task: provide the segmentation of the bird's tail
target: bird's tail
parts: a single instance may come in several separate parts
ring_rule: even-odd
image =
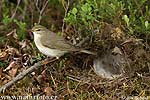
[[[86,50],[82,50],[79,52],[81,52],[93,55],[98,55],[94,52],[93,52]]]

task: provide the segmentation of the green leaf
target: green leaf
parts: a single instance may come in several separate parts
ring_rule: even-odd
[[[72,14],[75,15],[76,15],[78,11],[77,8],[73,8],[72,10]]]
[[[5,25],[9,24],[11,21],[11,20],[8,16],[7,14],[6,16],[4,16],[3,20],[2,18],[2,23]]]
[[[87,3],[81,7],[82,11],[86,12],[90,12],[92,9],[88,3]]]
[[[127,25],[128,27],[129,25],[129,19],[127,15],[124,15],[123,18]]]
[[[149,22],[147,21],[145,21],[145,25],[146,29],[148,28],[149,24]]]

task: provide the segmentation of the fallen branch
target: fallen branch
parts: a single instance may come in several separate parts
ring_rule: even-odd
[[[0,88],[0,93],[4,92],[2,93],[4,93],[5,89],[6,89],[11,86],[15,83],[22,79],[30,73],[40,68],[40,66],[45,65],[43,64],[47,64],[56,60],[57,59],[53,59],[49,61],[41,61],[37,63],[36,63],[32,66],[26,70],[22,72],[15,77],[10,81],[1,87]]]

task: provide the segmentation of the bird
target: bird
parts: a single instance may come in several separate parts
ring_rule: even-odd
[[[34,36],[34,42],[39,51],[45,55],[49,56],[50,57],[56,57],[57,59],[67,53],[75,51],[81,52],[89,54],[95,55],[95,53],[87,50],[85,50],[81,48],[75,46],[68,41],[63,38],[63,36],[60,36],[53,32],[49,30],[45,27],[41,25],[35,25],[31,30]]]

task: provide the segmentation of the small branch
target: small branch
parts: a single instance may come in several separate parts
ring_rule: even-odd
[[[40,67],[42,64],[43,63],[39,62],[35,64],[26,70],[22,72],[15,77],[10,81],[1,87],[0,88],[0,93],[5,91],[5,89],[6,89],[18,81],[24,78],[27,74],[32,72]]]
[[[42,17],[42,15],[49,1],[47,0],[45,4],[43,6],[39,13],[40,13],[39,17],[38,24],[40,24]],[[39,9],[39,8],[38,7],[38,9]]]
[[[76,45],[76,46],[81,47],[81,45],[85,43],[86,41],[90,40],[90,37],[86,36],[88,37],[85,38]]]
[[[62,2],[65,12],[64,19],[66,16],[68,11],[69,5],[69,0],[68,1],[66,7],[64,2],[66,1],[62,0]],[[65,22],[63,18],[62,32],[63,34],[64,32],[64,30]]]
[[[2,93],[4,93],[5,89],[9,88],[11,86],[15,83],[22,79],[30,73],[40,68],[40,66],[45,65],[43,64],[48,64],[48,63],[56,61],[58,59],[53,59],[49,61],[46,60],[42,61],[41,61],[37,63],[36,63],[32,66],[26,70],[22,72],[15,77],[10,81],[1,87],[0,88],[0,93],[4,92]]]
[[[22,0],[18,0],[18,2],[15,10],[11,18],[11,20],[13,20],[16,14],[18,8],[21,1]]]

